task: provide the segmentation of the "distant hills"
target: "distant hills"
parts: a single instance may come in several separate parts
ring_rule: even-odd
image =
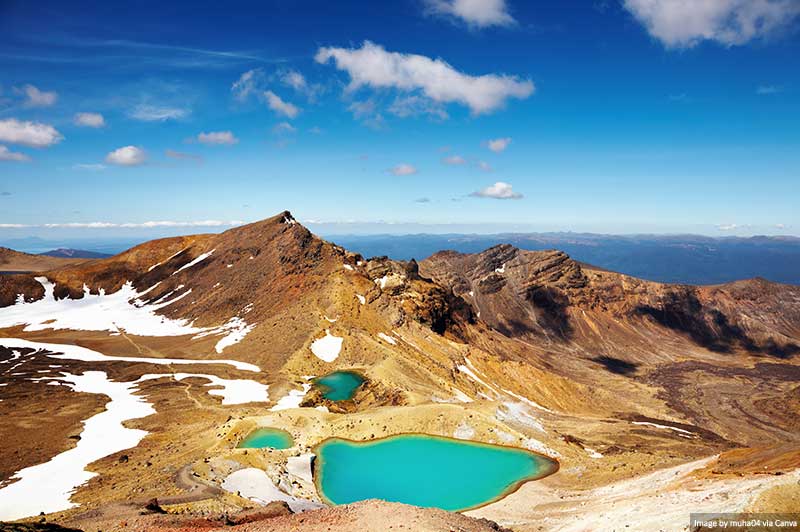
[[[51,257],[70,258],[96,259],[103,258],[107,258],[113,256],[110,254],[85,250],[65,248],[60,248],[52,250],[39,254],[42,255]]]
[[[730,237],[716,238],[694,235],[635,235],[627,236],[580,233],[546,233],[518,234],[510,233],[487,235],[468,234],[366,235],[338,235],[328,237],[335,243],[368,257],[385,255],[396,260],[422,259],[442,250],[452,250],[464,253],[475,253],[496,245],[506,243],[525,250],[537,251],[554,249],[563,250],[576,260],[614,271],[657,282],[707,285],[760,277],[776,282],[800,285],[800,239],[793,237]]]

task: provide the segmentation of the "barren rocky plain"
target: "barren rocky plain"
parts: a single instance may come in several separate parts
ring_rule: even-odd
[[[653,283],[581,264],[559,251],[530,252],[503,245],[472,255],[443,251],[417,263],[362,257],[316,237],[287,213],[221,233],[150,241],[109,259],[72,262],[55,259],[29,273],[0,276],[0,518],[14,531],[59,526],[81,530],[250,530],[254,531],[447,530],[482,531],[689,530],[689,512],[797,512],[800,501],[800,288],[756,279],[703,287]],[[483,506],[459,513],[374,500],[327,507],[315,484],[315,446],[330,437],[365,441],[404,433],[421,433],[527,449],[557,461],[558,470]],[[311,380],[338,370],[356,371],[366,379],[350,400],[330,401]],[[284,429],[295,443],[285,450],[238,448],[242,439],[259,426]]]

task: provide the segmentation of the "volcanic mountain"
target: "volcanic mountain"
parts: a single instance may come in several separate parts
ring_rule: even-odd
[[[17,272],[37,272],[81,263],[86,261],[86,258],[82,257],[69,258],[40,255],[34,255],[17,251],[4,247],[0,247],[0,273]]]
[[[146,432],[139,444],[93,461],[88,469],[100,474],[80,486],[70,501],[81,505],[52,516],[77,528],[103,521],[103,531],[117,526],[106,518],[125,504],[139,508],[155,496],[172,513],[234,512],[253,504],[246,493],[224,491],[226,477],[245,468],[261,469],[297,505],[319,504],[313,479],[290,465],[310,458],[314,445],[331,436],[362,440],[409,432],[421,432],[533,449],[561,462],[560,470],[468,515],[487,518],[516,530],[577,529],[590,523],[640,524],[657,515],[669,530],[688,519],[688,504],[700,511],[781,510],[798,497],[800,470],[800,288],[756,279],[709,287],[668,285],[645,281],[579,263],[560,251],[525,251],[503,244],[474,255],[443,251],[417,263],[362,257],[313,235],[286,211],[266,220],[218,233],[150,241],[110,258],[57,266],[41,273],[0,276],[0,362],[8,364],[1,375],[0,480],[73,447],[83,419],[104,409],[96,394],[41,384],[78,378],[61,374],[103,370],[111,382],[126,383],[153,406],[154,413],[127,421],[125,425]],[[310,377],[344,369],[358,371],[367,380],[350,401],[332,402],[312,386]],[[284,428],[297,442],[293,451],[259,453],[235,448],[238,441],[257,425]],[[243,400],[231,396],[232,382],[250,382],[250,389],[269,391]],[[54,419],[47,443],[36,432],[38,418]],[[326,519],[324,511],[309,510],[307,523]],[[42,403],[42,388],[48,388],[49,401]]]

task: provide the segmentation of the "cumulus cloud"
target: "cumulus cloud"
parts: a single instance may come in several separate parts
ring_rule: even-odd
[[[348,89],[352,91],[364,87],[379,89],[392,88],[406,92],[420,91],[425,97],[440,103],[459,103],[468,107],[474,115],[490,113],[502,107],[509,98],[525,99],[533,93],[535,85],[529,80],[522,80],[514,76],[492,74],[477,76],[472,76],[458,71],[442,59],[432,59],[423,55],[389,52],[379,45],[366,40],[360,48],[321,47],[314,59],[323,64],[333,61],[337,68],[348,73],[351,79]]]
[[[215,145],[230,145],[237,144],[239,141],[231,131],[220,131],[216,132],[202,132],[197,135],[197,141],[204,144]]]
[[[105,159],[107,163],[122,166],[137,166],[143,164],[146,160],[146,153],[142,148],[135,146],[126,146],[117,149],[109,153]]]
[[[509,13],[505,0],[425,0],[426,12],[435,15],[442,15],[455,18],[464,22],[473,27],[507,26],[515,24],[515,20]]]
[[[390,169],[390,173],[396,176],[404,176],[416,174],[418,173],[418,169],[413,165],[405,163],[401,163]]]
[[[75,113],[73,121],[75,125],[83,127],[100,128],[105,126],[105,121],[103,115],[99,113],[86,112]]]
[[[486,146],[493,152],[498,153],[505,151],[507,147],[508,147],[512,140],[510,137],[505,137],[503,138],[491,139],[486,142]]]
[[[443,162],[448,165],[462,165],[466,164],[466,160],[459,155],[451,155],[443,158]]]
[[[494,184],[469,194],[474,197],[497,199],[519,199],[523,198],[523,195],[514,191],[512,185],[504,182],[497,182]]]
[[[40,148],[50,146],[59,142],[64,138],[53,126],[43,123],[28,121],[21,121],[12,118],[10,119],[0,120],[0,142],[5,142],[24,145],[31,147]]]
[[[300,110],[297,106],[285,101],[273,92],[268,90],[263,92],[263,96],[269,108],[275,112],[290,118],[294,118],[299,114]]]
[[[17,91],[25,96],[26,100],[24,105],[28,107],[48,107],[54,105],[59,97],[55,91],[43,91],[30,84],[28,84]]]
[[[146,104],[139,104],[128,114],[132,118],[140,121],[151,122],[164,122],[170,120],[178,120],[187,117],[191,112],[187,109],[172,107],[157,106]]]
[[[800,12],[800,3],[795,0],[624,0],[624,7],[646,28],[650,35],[662,42],[668,48],[687,48],[692,47],[705,40],[715,41],[726,46],[742,45],[754,39],[766,38],[786,27]]]
[[[30,157],[23,153],[10,151],[6,146],[0,145],[0,161],[10,161],[23,162],[30,161]]]

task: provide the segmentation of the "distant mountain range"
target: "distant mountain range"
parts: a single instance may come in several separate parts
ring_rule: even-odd
[[[452,250],[464,253],[475,253],[505,242],[521,249],[534,251],[556,249],[565,251],[575,260],[644,279],[660,282],[707,285],[759,277],[780,283],[800,284],[800,238],[759,236],[746,238],[738,237],[715,238],[695,235],[637,235],[625,236],[582,233],[550,233],[516,234],[511,233],[487,235],[446,234],[388,235],[338,235],[328,237],[335,243],[368,257],[384,255],[396,260],[422,259],[442,250]]]
[[[77,249],[63,248],[59,248],[39,254],[45,256],[67,258],[79,258],[90,259],[107,258],[112,256],[112,254]]]

